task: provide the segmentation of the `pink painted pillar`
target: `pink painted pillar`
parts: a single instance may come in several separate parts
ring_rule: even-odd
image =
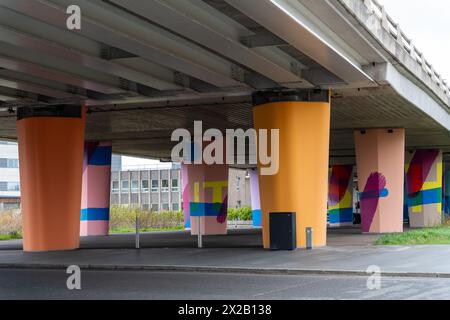
[[[83,166],[82,192],[80,236],[89,236],[108,235],[109,231],[110,192],[111,163],[112,151],[112,146],[111,142],[86,142],[85,146]]]
[[[405,145],[405,129],[371,129],[358,131],[354,132],[357,163],[357,169],[362,232],[370,233],[384,233],[403,232],[404,175]]]
[[[199,221],[200,219],[202,235],[219,235],[227,233],[227,215],[228,193],[228,165],[182,164],[183,194],[183,206],[185,218],[185,228],[191,228],[191,235],[197,235],[199,231]]]
[[[252,217],[253,227],[262,227],[261,208],[260,198],[259,185],[259,180],[258,171],[255,167],[255,169],[249,169],[250,179],[251,204],[252,213]]]
[[[227,233],[228,180],[228,165],[224,164],[194,164],[194,160],[202,155],[202,151],[193,141],[190,158],[192,163],[182,163],[181,173],[182,177],[183,206],[185,222],[185,228],[190,229],[192,235],[197,235],[200,227],[202,235],[221,235]],[[207,147],[209,142],[203,142],[203,148]],[[221,161],[225,163],[225,157]],[[225,144],[222,143],[224,149]]]
[[[186,230],[190,230],[191,226],[190,219],[190,210],[189,212],[190,203],[189,198],[190,200],[190,193],[188,181],[188,166],[182,163],[181,168],[181,175],[182,195],[183,207],[184,221],[184,225]]]

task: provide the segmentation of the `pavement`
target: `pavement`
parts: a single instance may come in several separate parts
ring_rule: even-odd
[[[376,290],[370,290],[367,285],[368,277],[354,276],[319,275],[277,275],[181,272],[114,271],[105,270],[101,271],[82,270],[80,280],[81,290],[68,290],[66,284],[68,276],[64,270],[46,270],[0,269],[0,299],[60,300],[89,299],[101,300],[110,299],[194,300],[197,304],[202,300],[236,300],[240,303],[247,300],[260,300],[267,301],[299,299],[303,300],[314,299],[386,300],[395,299],[433,300],[450,299],[450,279],[387,277],[380,278],[380,287]],[[164,312],[169,315],[179,309],[171,306]]]
[[[116,235],[105,237],[86,237],[81,240],[81,249],[72,251],[57,252],[25,253],[21,251],[21,241],[8,241],[0,242],[0,269],[62,269],[74,264],[85,270],[119,270],[123,271],[142,270],[157,272],[163,271],[180,272],[201,272],[278,275],[338,275],[367,276],[366,270],[373,265],[378,266],[383,275],[394,277],[433,277],[450,278],[450,246],[445,245],[427,246],[374,246],[373,242],[377,239],[378,235],[364,235],[356,228],[329,230],[328,246],[310,251],[305,250],[287,251],[269,251],[261,248],[261,230],[231,230],[227,236],[217,236],[205,237],[203,249],[196,248],[197,240],[185,232],[141,234],[141,250],[134,249],[134,235]]]

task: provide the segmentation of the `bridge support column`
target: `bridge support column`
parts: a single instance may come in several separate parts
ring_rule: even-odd
[[[410,227],[415,228],[431,227],[438,225],[442,222],[442,200],[443,174],[442,151],[435,149],[419,150],[406,154],[406,183],[407,201],[409,216]]]
[[[444,214],[448,217],[450,214],[450,163],[445,163],[444,184],[443,197],[444,205]]]
[[[99,236],[108,235],[109,231],[110,195],[111,161],[112,155],[112,142],[86,142],[84,150],[81,209],[80,236]]]
[[[373,129],[357,131],[354,133],[356,153],[359,192],[362,231],[366,233],[380,233],[403,232],[404,175],[405,143],[405,133],[404,129]]]
[[[259,183],[258,170],[256,169],[251,169],[249,170],[250,178],[250,185],[251,201],[252,215],[253,227],[260,227],[262,226],[261,215],[260,192],[259,194]]]
[[[258,163],[262,218],[264,248],[270,248],[270,234],[269,213],[296,212],[296,228],[297,248],[306,248],[306,227],[313,227],[313,247],[326,246],[328,173],[330,124],[330,105],[328,92],[324,91],[320,92],[306,91],[285,94],[275,93],[271,95],[264,94],[254,97],[254,121],[255,129],[259,132],[258,145],[258,151],[260,155]],[[276,150],[278,153],[278,171],[274,173],[262,172],[268,166],[260,162],[262,146],[261,135],[264,129],[268,130],[268,152],[272,157],[273,163]],[[271,144],[275,133],[272,129],[279,129],[279,143]],[[279,232],[287,232],[286,229]]]
[[[344,226],[353,225],[353,165],[335,165],[330,168],[328,198],[328,223],[332,226]]]
[[[21,191],[23,222],[23,245],[24,251],[69,250],[79,248],[80,212],[84,137],[85,115],[84,107],[69,105],[60,105],[49,107],[23,107],[18,109],[18,117],[17,126],[19,149]]]
[[[199,229],[202,235],[221,235],[227,233],[227,218],[228,196],[228,166],[224,164],[223,165],[217,164],[210,165],[202,164],[182,164],[181,171],[182,171],[183,195],[183,206],[185,222],[185,227],[191,229],[191,234],[195,235],[199,234]]]

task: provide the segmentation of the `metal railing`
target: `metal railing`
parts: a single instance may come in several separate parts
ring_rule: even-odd
[[[398,44],[402,46],[410,56],[412,58],[420,64],[422,65],[423,70],[427,73],[434,83],[436,83],[444,92],[450,98],[450,89],[446,81],[433,67],[426,59],[421,51],[418,50],[414,45],[412,39],[407,37],[401,29],[399,24],[394,21],[387,13],[385,7],[376,0],[359,0],[363,1],[368,10],[379,18],[384,29],[388,31],[396,40]]]

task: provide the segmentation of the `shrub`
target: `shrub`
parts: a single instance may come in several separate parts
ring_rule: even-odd
[[[251,221],[252,219],[252,211],[250,207],[243,207],[241,208],[229,208],[228,211],[228,220],[232,220]]]
[[[169,229],[178,228],[184,224],[184,219],[182,211],[172,211],[154,212],[146,210],[143,210],[138,207],[112,206],[110,210],[110,229],[113,230],[135,228],[136,217],[139,217],[140,221],[140,229]]]
[[[0,235],[8,235],[19,236],[22,232],[22,218],[20,210],[10,210],[6,211],[0,211]]]

